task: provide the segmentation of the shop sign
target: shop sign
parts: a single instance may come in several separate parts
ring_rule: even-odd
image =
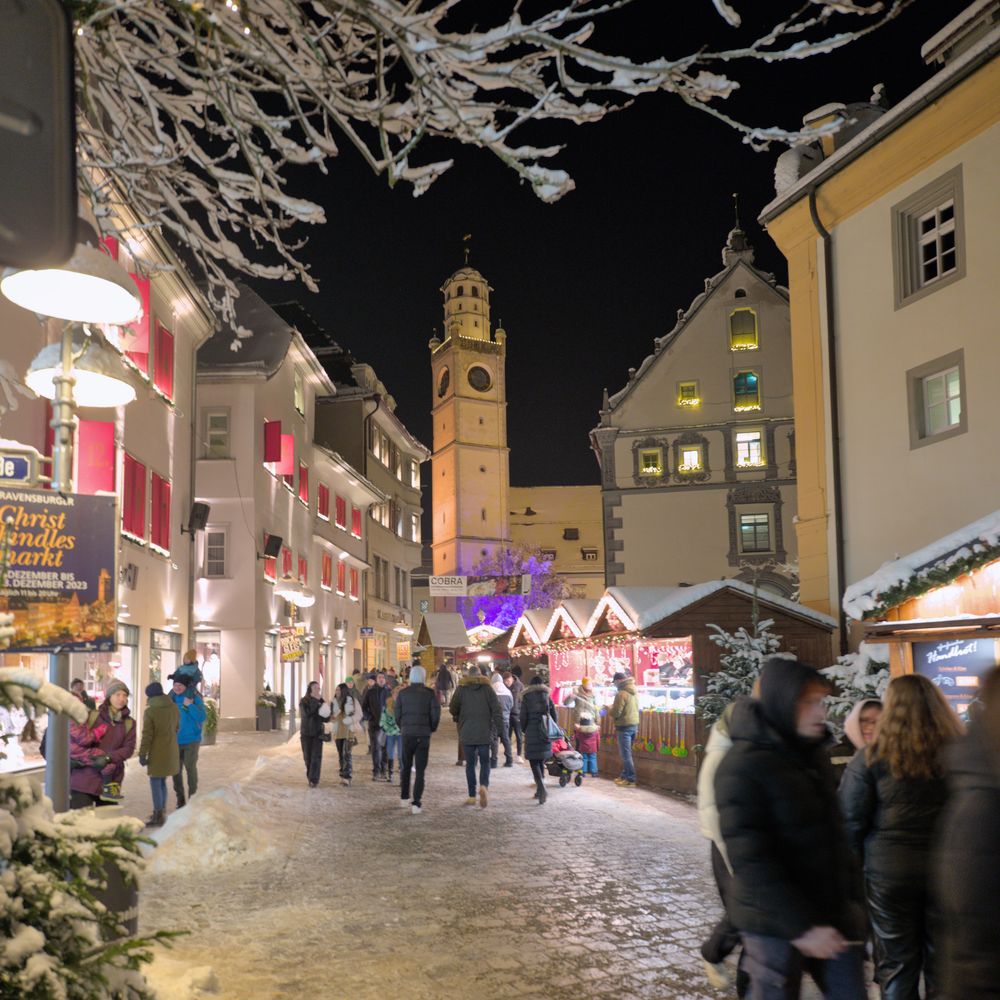
[[[962,718],[967,718],[970,705],[976,701],[981,678],[998,663],[997,641],[991,638],[972,638],[931,642],[913,642],[912,647],[914,671],[930,679],[939,689],[949,703]]]
[[[280,658],[282,662],[295,661],[304,658],[303,641],[306,629],[302,624],[292,626],[280,626],[279,635]]]
[[[375,631],[374,626],[359,626],[359,633],[362,638],[369,638],[374,636]]]
[[[411,658],[411,644],[409,640],[397,640],[396,645],[396,660],[399,662],[408,662]]]
[[[0,488],[0,606],[13,617],[13,632],[4,648],[11,652],[112,651],[116,648],[117,533],[118,513],[116,497],[83,495]]]
[[[429,593],[433,596],[466,596],[467,577],[461,576],[430,576],[429,581]]]
[[[485,596],[500,596],[510,594],[529,594],[531,587],[531,574],[513,574],[515,575],[467,576],[429,576],[429,592],[431,596],[448,597]]]

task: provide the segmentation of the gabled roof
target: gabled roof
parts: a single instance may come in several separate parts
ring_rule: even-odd
[[[886,562],[872,574],[848,587],[843,600],[845,614],[858,621],[875,619],[907,600],[947,584],[979,567],[1000,559],[1000,509],[908,555]]]
[[[241,372],[261,374],[270,379],[281,366],[293,341],[294,329],[248,286],[238,282],[239,297],[236,301],[236,326],[224,324],[199,347],[197,354],[198,373],[222,372],[235,374]],[[250,331],[251,336],[238,337],[237,327]],[[238,340],[241,346],[235,352],[231,346]]]
[[[539,644],[543,641],[541,637],[553,613],[553,608],[529,609],[523,612],[514,627],[508,642],[508,648],[514,648],[520,644]]]
[[[580,638],[584,636],[587,624],[599,601],[591,599],[570,599],[565,601],[553,611],[541,637],[541,642],[549,642],[559,628],[561,623],[565,623],[576,637]]]
[[[469,645],[469,639],[462,616],[456,612],[439,612],[424,614],[417,635],[417,643],[425,647],[430,645],[446,648],[463,648]]]
[[[776,294],[787,301],[789,297],[787,289],[776,284],[774,275],[757,268],[743,258],[737,258],[712,277],[705,279],[705,289],[696,296],[686,310],[678,310],[677,320],[673,328],[666,334],[660,337],[654,338],[654,352],[645,358],[625,387],[608,398],[609,407],[612,411],[621,405],[651,367],[662,352],[676,341],[727,278],[738,269],[743,268],[752,276],[771,288]]]

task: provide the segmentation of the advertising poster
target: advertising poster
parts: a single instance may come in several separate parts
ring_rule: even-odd
[[[450,597],[499,596],[506,595],[529,594],[531,587],[531,574],[515,574],[500,576],[429,576],[429,592],[431,596]]]
[[[970,706],[977,698],[980,679],[998,663],[996,640],[989,638],[977,638],[965,640],[948,640],[933,642],[913,642],[912,647],[914,671],[926,677],[939,687],[940,691],[962,719],[967,720]]]
[[[0,488],[0,612],[12,616],[13,635],[5,638],[2,649],[12,652],[94,651],[105,652],[116,650],[117,532],[118,510],[116,497],[53,493],[48,491]]]
[[[291,626],[281,626],[279,632],[280,658],[282,662],[296,661],[304,657],[303,643],[302,641],[305,634],[305,626],[297,625]]]

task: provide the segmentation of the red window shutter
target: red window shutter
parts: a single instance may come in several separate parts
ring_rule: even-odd
[[[154,362],[154,385],[169,399],[173,399],[174,359],[174,336],[161,323],[157,322]]]
[[[264,463],[278,463],[281,459],[282,438],[280,421],[264,421]]]
[[[111,493],[115,493],[115,423],[108,421],[94,421],[81,419],[78,424],[75,457],[77,469],[76,478],[77,489],[79,493],[90,494],[100,491]]]
[[[123,329],[125,353],[143,373],[149,374],[150,328],[150,280],[136,275],[130,275],[137,286],[142,305],[142,311],[138,319]]]
[[[361,512],[360,508],[356,506],[352,506],[351,519],[351,530],[353,535],[358,538],[361,538],[362,532],[362,525]]]
[[[327,519],[329,518],[329,491],[328,487],[321,483],[318,487],[318,494],[317,503],[318,515]]]
[[[346,563],[342,560],[338,560],[337,575],[337,594],[344,595],[346,591]]]
[[[276,565],[277,561],[275,557],[264,557],[264,572],[265,578],[274,581],[276,577]],[[269,533],[265,531],[263,536],[265,549],[270,536]]]
[[[354,568],[350,568],[350,597],[356,599],[358,596],[358,570]]]
[[[322,559],[321,586],[326,589],[330,589],[332,585],[332,556],[328,553],[322,553]]]
[[[280,459],[277,467],[275,471],[279,475],[285,477],[286,482],[290,483],[294,479],[295,467],[295,439],[293,434],[281,434],[281,450]]]
[[[304,584],[307,582],[308,574],[308,567],[306,558],[299,556],[298,559],[298,580]]]
[[[299,481],[298,494],[299,500],[309,506],[309,478],[307,466],[300,464],[299,469]]]
[[[150,539],[152,543],[168,552],[170,548],[170,485],[168,481],[154,472],[151,477],[151,518]]]
[[[292,551],[284,546],[282,549],[282,577],[290,577],[292,570]]]
[[[346,499],[338,495],[335,500],[336,506],[336,524],[338,527],[347,528]]]
[[[145,538],[145,466],[130,455],[126,453],[124,457],[124,483],[122,511],[123,529],[138,538]]]

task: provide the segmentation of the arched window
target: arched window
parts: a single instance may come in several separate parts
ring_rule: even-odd
[[[471,293],[472,297],[477,298],[479,297],[479,292],[478,287],[473,285],[471,288]]]
[[[744,298],[748,295],[744,288],[736,288],[734,295],[735,298]]]
[[[738,411],[760,409],[760,398],[759,375],[753,371],[741,371],[734,376],[734,409]]]
[[[459,296],[463,296],[464,294],[464,286],[460,285],[459,285],[457,289],[457,295]]]
[[[757,315],[754,310],[748,307],[742,307],[734,310],[729,316],[730,349],[734,351],[755,349],[759,347]]]

